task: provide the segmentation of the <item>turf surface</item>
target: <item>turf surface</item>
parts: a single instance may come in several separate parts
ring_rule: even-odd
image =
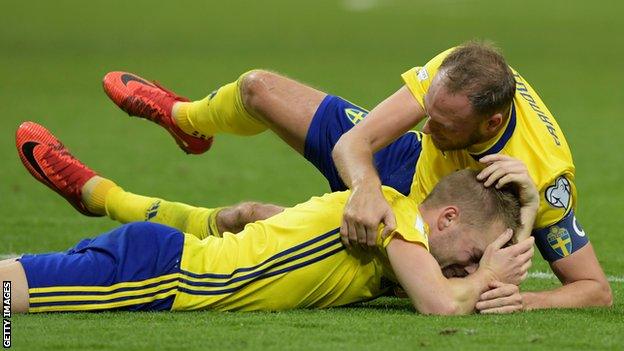
[[[608,275],[621,277],[624,270],[620,232],[623,225],[623,176],[621,103],[624,99],[620,15],[624,9],[622,2],[604,1],[600,5],[577,1],[525,1],[521,2],[408,0],[282,1],[167,2],[117,1],[23,1],[4,4],[0,32],[0,105],[4,111],[0,123],[0,254],[63,250],[82,238],[115,227],[115,222],[81,217],[59,197],[31,179],[19,163],[13,143],[13,131],[22,120],[39,121],[58,135],[78,156],[95,169],[133,191],[208,206],[224,205],[247,199],[293,204],[328,190],[318,172],[270,133],[251,138],[219,136],[211,153],[198,157],[183,155],[163,131],[120,113],[101,91],[100,80],[109,70],[128,70],[157,79],[173,89],[192,98],[202,97],[219,85],[232,81],[243,71],[257,67],[279,71],[370,108],[401,85],[399,74],[453,45],[471,38],[491,38],[502,48],[509,61],[537,89],[564,130],[575,157],[580,198],[578,214]],[[611,309],[544,311],[504,316],[473,316],[457,318],[436,318],[414,315],[406,301],[387,299],[354,307],[322,311],[300,311],[277,313],[118,313],[15,316],[13,340],[15,349],[226,349],[323,349],[334,348],[373,349],[452,348],[621,349],[624,285],[621,281],[612,283],[616,305]],[[557,286],[554,279],[528,279],[525,289],[541,289]],[[535,262],[535,271],[548,271],[539,256]]]

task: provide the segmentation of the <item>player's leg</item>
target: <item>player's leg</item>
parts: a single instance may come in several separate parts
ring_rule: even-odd
[[[121,72],[113,72],[105,77],[105,89],[114,102],[128,113],[155,121],[166,128],[187,152],[198,153],[205,151],[197,152],[185,146],[180,136],[201,139],[219,133],[229,133],[241,135],[252,135],[270,128],[296,150],[317,167],[329,182],[333,191],[346,189],[336,170],[331,154],[335,144],[341,136],[366,117],[366,110],[343,99],[322,92],[278,74],[261,70],[246,72],[234,82],[221,87],[202,100],[189,102],[162,88],[134,75]],[[409,133],[387,147],[391,151],[376,153],[375,162],[384,185],[390,185],[405,194],[409,192],[411,183],[415,158],[420,153],[420,142],[413,133]],[[386,159],[389,154],[396,157]]]
[[[272,130],[299,153],[303,154],[306,135],[313,116],[321,102],[327,94],[279,74],[262,70],[253,70],[242,75],[235,83],[231,83],[220,88],[214,93],[202,100],[190,103],[178,102],[173,109],[178,117],[178,121],[188,120],[189,131],[196,128],[202,133],[212,135],[222,132],[244,135],[253,134],[268,128]]]
[[[284,211],[284,207],[272,204],[267,204],[255,202],[244,202],[239,204],[221,209],[216,216],[216,222],[218,234],[217,236],[222,236],[224,232],[237,233],[241,232],[247,224],[266,219]]]
[[[197,207],[177,202],[168,201],[158,198],[143,196],[128,192],[116,185],[112,187],[104,187],[99,185],[111,181],[97,176],[87,182],[83,188],[83,201],[89,209],[95,213],[102,214],[121,223],[126,223],[140,221],[147,221],[167,225],[189,234],[202,238],[209,236],[222,236],[223,232],[239,233],[246,224],[270,217],[284,210],[280,206],[250,202],[245,202],[234,206],[217,208],[209,208]]]
[[[0,261],[0,267],[2,267],[6,265],[12,264],[18,257],[17,255],[14,257],[1,260]]]
[[[11,307],[11,312],[18,313],[24,313],[28,311],[29,304],[28,297],[28,284],[24,270],[21,264],[15,259],[9,259],[7,260],[0,261],[0,280],[3,284],[3,291],[10,289]]]
[[[27,286],[20,284],[21,294],[26,293],[28,312],[95,311],[118,309],[134,311],[141,310],[170,310],[178,291],[179,264],[182,256],[184,241],[187,236],[173,228],[151,223],[134,223],[123,226],[91,239],[84,239],[68,251],[44,254],[25,255],[18,259],[27,280]]]
[[[16,142],[20,158],[27,169],[36,179],[62,196],[83,214],[91,216],[108,216],[123,223],[138,221],[150,221],[172,226],[184,232],[203,237],[210,235],[219,235],[226,231],[237,232],[247,223],[266,218],[282,210],[280,206],[252,203],[240,204],[224,210],[220,208],[213,209],[197,207],[150,197],[141,196],[127,192],[110,180],[100,177],[69,152],[58,139],[43,127],[30,121],[20,126],[16,134]]]
[[[104,79],[104,88],[110,98],[125,111],[131,115],[146,118],[155,122],[166,128],[174,137],[180,147],[188,153],[201,153],[207,150],[210,146],[212,136],[221,133],[241,135],[254,135],[270,128],[296,150],[303,154],[306,135],[311,121],[318,107],[327,94],[278,74],[262,70],[253,70],[242,75],[235,81],[220,87],[203,99],[190,102],[157,85],[148,82],[138,76],[123,72],[110,72]],[[201,144],[196,147],[195,142]]]

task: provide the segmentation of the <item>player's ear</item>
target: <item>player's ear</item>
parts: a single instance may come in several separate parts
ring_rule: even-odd
[[[499,128],[503,123],[504,122],[503,115],[500,113],[496,113],[488,118],[486,121],[485,125],[486,133],[496,133],[499,129]]]
[[[479,266],[478,263],[474,263],[469,265],[464,268],[466,272],[466,273],[470,274],[475,273]]]
[[[441,231],[448,229],[454,225],[458,221],[459,212],[458,208],[454,206],[448,206],[441,210],[437,223],[438,230]]]

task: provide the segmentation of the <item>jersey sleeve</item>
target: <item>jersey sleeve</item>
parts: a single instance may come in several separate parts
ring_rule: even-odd
[[[418,244],[429,250],[428,238],[426,233],[427,229],[418,212],[418,206],[414,201],[391,189],[393,193],[389,196],[387,190],[383,191],[394,212],[396,220],[397,226],[396,230],[389,235],[384,239],[378,236],[378,245],[385,249],[392,239],[398,236],[402,237],[404,240]]]
[[[432,81],[442,62],[454,48],[451,48],[437,55],[423,66],[421,67],[415,67],[405,72],[401,76],[406,85],[419,104],[424,108],[424,97],[428,90]]]
[[[540,228],[547,227],[558,222],[576,207],[576,188],[574,182],[573,176],[569,174],[560,174],[553,180],[548,181],[539,189],[540,195],[540,205],[536,222],[534,228]]]
[[[589,241],[587,236],[576,218],[574,209],[576,206],[576,188],[572,177],[566,173],[558,176],[552,181],[540,190],[540,207],[535,227],[532,233],[535,238],[535,243],[544,259],[550,262],[553,262],[570,255],[586,245]]]

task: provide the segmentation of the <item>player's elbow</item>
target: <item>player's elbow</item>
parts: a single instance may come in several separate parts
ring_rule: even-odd
[[[432,303],[424,304],[415,304],[416,309],[422,314],[429,315],[448,316],[465,314],[461,309],[458,304],[453,301],[449,300],[447,301],[437,301]]]
[[[590,283],[592,284],[585,285],[585,289],[582,293],[584,303],[576,307],[611,307],[613,304],[613,298],[612,291],[610,285],[606,279],[599,279],[595,280],[587,280],[586,283]]]
[[[332,158],[337,166],[342,165],[348,160],[357,160],[369,154],[372,156],[373,152],[373,144],[369,137],[362,134],[366,132],[356,130],[356,128],[354,128],[342,135],[336,143],[331,153]]]
[[[349,147],[348,145],[350,141],[350,139],[349,141],[350,136],[347,132],[346,134],[342,135],[336,143],[331,153],[332,158],[335,162],[339,162],[342,156]]]
[[[605,279],[605,281],[599,283],[599,285],[596,290],[595,295],[595,300],[598,306],[605,307],[611,307],[613,304],[613,297],[611,288],[609,283]]]

